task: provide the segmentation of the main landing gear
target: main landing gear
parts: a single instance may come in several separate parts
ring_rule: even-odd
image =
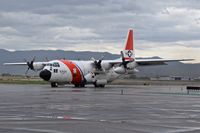
[[[54,88],[58,87],[58,83],[54,82],[52,82],[51,85],[52,88]]]
[[[105,84],[98,84],[94,83],[94,87],[97,88],[104,88],[105,86]]]

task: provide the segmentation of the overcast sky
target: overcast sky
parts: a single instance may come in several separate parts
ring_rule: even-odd
[[[119,54],[119,52],[124,46],[124,42],[129,28],[134,28],[134,33],[136,52],[136,56],[139,57],[159,56],[165,58],[192,58],[196,59],[196,62],[200,62],[200,0],[98,0],[100,1],[94,0],[0,0],[0,48],[10,50],[54,49],[85,51],[105,51]]]

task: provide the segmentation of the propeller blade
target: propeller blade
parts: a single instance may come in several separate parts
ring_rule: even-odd
[[[125,60],[123,51],[121,51],[122,61],[123,63]]]
[[[30,62],[28,61],[24,58],[24,60],[27,64],[28,67],[25,73],[25,75],[27,75],[29,70],[32,69],[30,70],[34,70],[34,68],[33,64],[35,60],[35,55],[34,57]]]
[[[45,57],[45,59],[48,63],[49,60],[48,57]]]
[[[100,59],[102,61],[104,59],[105,55],[102,55]]]
[[[35,58],[36,58],[34,55],[32,62],[35,62]]]
[[[27,61],[24,57],[24,61],[27,62]]]
[[[97,61],[92,57],[91,56],[90,60],[95,61]]]
[[[102,68],[101,63],[104,57],[103,55],[100,60],[97,60],[92,57],[91,59],[94,63],[96,69],[101,70]]]
[[[123,51],[119,52],[121,53],[122,59],[122,63],[121,62],[120,66],[123,65],[123,66],[126,70],[127,68],[128,61],[125,61],[124,55]]]
[[[27,75],[30,68],[28,66],[28,68],[25,73],[25,75]]]

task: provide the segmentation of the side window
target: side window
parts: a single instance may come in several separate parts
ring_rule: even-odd
[[[54,69],[54,73],[58,73],[58,69]]]

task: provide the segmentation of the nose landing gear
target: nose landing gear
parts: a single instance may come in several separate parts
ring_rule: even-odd
[[[58,87],[58,83],[54,82],[52,82],[51,85],[52,88],[54,88]]]

